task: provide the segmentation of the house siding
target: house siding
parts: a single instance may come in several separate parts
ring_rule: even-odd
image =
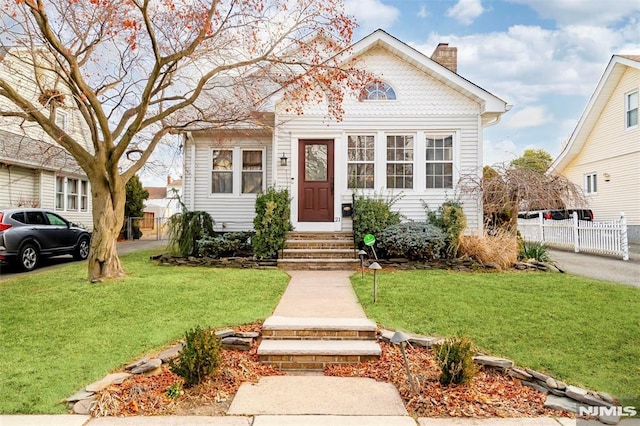
[[[235,231],[252,229],[255,212],[255,194],[211,194],[211,187],[212,151],[216,149],[262,149],[266,151],[263,157],[266,177],[265,187],[271,185],[272,181],[273,154],[271,137],[261,136],[252,137],[243,135],[239,133],[232,136],[222,137],[198,135],[194,137],[195,156],[190,144],[185,151],[185,176],[191,176],[192,170],[192,165],[196,165],[192,179],[185,180],[183,202],[192,210],[199,210],[209,212],[215,221],[216,229],[220,231]]]
[[[40,207],[38,188],[39,175],[37,171],[32,169],[9,165],[0,165],[0,207],[5,208],[24,207]]]
[[[640,69],[627,68],[591,131],[580,153],[560,172],[584,189],[584,175],[593,173],[597,173],[597,194],[586,196],[590,207],[594,212],[595,220],[609,220],[619,218],[621,212],[624,212],[634,235],[633,242],[640,242],[640,161],[640,125],[625,130],[625,94],[640,88]],[[605,173],[610,176],[607,182],[605,178]]]
[[[347,165],[346,150],[347,136],[351,134],[376,134],[376,176],[375,191],[362,192],[395,195],[400,197],[394,206],[409,220],[425,220],[425,203],[431,210],[439,207],[444,201],[459,198],[463,203],[469,230],[473,232],[481,229],[481,207],[475,198],[457,196],[455,189],[441,190],[426,189],[425,176],[425,135],[435,133],[450,133],[455,135],[454,182],[463,175],[472,173],[476,175],[481,168],[481,144],[480,105],[476,102],[382,48],[374,48],[360,59],[362,65],[375,70],[383,81],[391,85],[398,99],[386,101],[358,101],[355,94],[345,100],[343,106],[345,113],[342,121],[338,122],[326,117],[326,105],[317,105],[306,108],[303,116],[278,113],[274,141],[278,155],[284,154],[291,159],[288,167],[277,166],[277,186],[289,189],[293,197],[294,223],[297,198],[297,157],[297,140],[302,139],[335,139],[335,194],[339,201],[336,206],[336,222],[340,222],[340,203],[351,203],[351,190],[347,189]],[[386,134],[414,134],[414,189],[386,191],[385,170]],[[335,230],[351,230],[351,219],[346,219],[341,226],[336,225]],[[277,107],[281,112],[286,110],[287,104],[283,102]]]

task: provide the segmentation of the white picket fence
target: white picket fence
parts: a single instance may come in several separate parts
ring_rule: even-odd
[[[539,242],[551,246],[573,248],[575,252],[587,252],[619,256],[625,261],[629,259],[629,253],[626,218],[622,212],[619,220],[607,221],[586,221],[578,220],[577,213],[574,211],[572,219],[562,220],[545,220],[540,212],[539,218],[527,219],[518,219],[518,229],[525,241]]]

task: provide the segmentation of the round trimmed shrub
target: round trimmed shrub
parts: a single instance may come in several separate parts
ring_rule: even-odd
[[[442,230],[432,224],[424,222],[407,222],[387,227],[380,235],[380,246],[390,257],[405,257],[411,260],[428,260],[439,259],[441,253],[446,246],[446,236]]]

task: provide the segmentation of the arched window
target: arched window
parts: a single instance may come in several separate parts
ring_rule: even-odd
[[[396,95],[394,89],[386,83],[382,82],[369,82],[362,91],[360,95],[360,101],[369,100],[396,100]]]

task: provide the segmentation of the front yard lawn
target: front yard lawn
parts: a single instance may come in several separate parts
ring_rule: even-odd
[[[640,407],[640,289],[563,274],[543,273],[470,273],[433,270],[417,271],[381,272],[378,276],[377,304],[372,303],[372,275],[368,274],[363,280],[358,273],[352,276],[352,283],[368,317],[385,327],[430,335],[449,336],[461,333],[470,337],[483,352],[512,359],[518,365],[546,372],[568,383],[613,394],[628,404]]]
[[[125,279],[91,285],[86,279],[86,263],[77,263],[51,270],[0,282],[0,413],[64,413],[66,407],[59,402],[93,381],[101,378],[108,372],[141,355],[158,349],[183,336],[185,331],[197,325],[214,328],[251,323],[266,318],[274,309],[286,287],[289,277],[281,271],[225,269],[194,267],[157,266],[149,260],[149,252],[139,252],[120,257],[129,275]]]

